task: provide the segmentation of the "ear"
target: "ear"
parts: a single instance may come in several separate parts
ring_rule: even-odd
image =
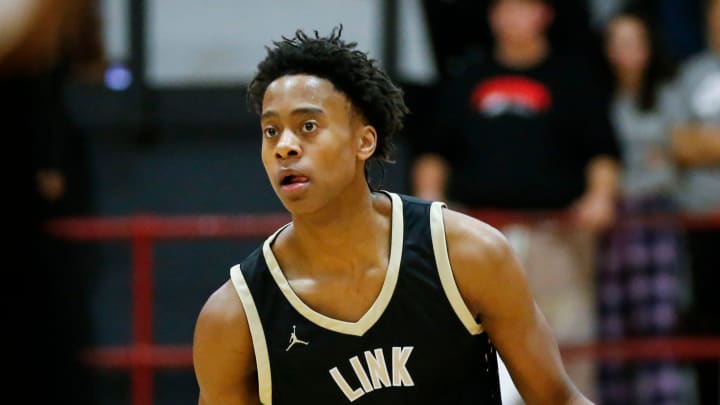
[[[374,127],[370,125],[362,125],[358,130],[358,134],[357,138],[358,144],[357,157],[362,161],[367,161],[374,153],[376,149],[377,145],[377,133]]]

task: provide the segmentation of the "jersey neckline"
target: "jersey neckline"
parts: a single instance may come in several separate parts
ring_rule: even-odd
[[[297,312],[310,321],[322,327],[339,333],[360,336],[364,335],[379,319],[389,304],[398,280],[400,263],[402,257],[404,225],[402,199],[396,194],[385,191],[381,191],[390,197],[392,209],[391,220],[391,242],[389,259],[384,282],[378,295],[370,307],[362,317],[355,322],[344,321],[327,316],[312,309],[297,295],[290,285],[276,259],[271,246],[280,232],[292,224],[286,224],[266,239],[263,245],[263,253],[266,264],[271,274],[284,296]]]

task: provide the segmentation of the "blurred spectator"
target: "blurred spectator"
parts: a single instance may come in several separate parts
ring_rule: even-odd
[[[493,34],[484,17],[495,0],[422,0],[434,50],[435,61],[439,74],[443,77],[457,73],[468,64],[472,64],[489,47],[494,43]],[[591,9],[585,1],[571,0],[551,0],[553,7],[553,22],[546,32],[546,36],[555,48],[571,49],[576,53],[583,53],[595,58],[596,46],[590,47],[595,41],[595,32],[589,28],[591,23]],[[604,2],[621,1],[623,0],[595,0],[599,3]]]
[[[88,173],[85,167],[85,154],[82,136],[70,120],[64,106],[63,89],[68,79],[81,69],[102,59],[95,5],[94,0],[18,0],[4,3],[0,11],[0,94],[3,98],[2,122],[8,134],[21,143],[24,152],[28,158],[22,161],[21,175],[24,183],[20,197],[29,213],[25,225],[30,231],[31,254],[23,259],[30,265],[21,273],[13,291],[20,301],[33,301],[39,310],[35,316],[20,319],[15,326],[24,333],[21,341],[17,342],[18,372],[31,373],[41,384],[27,398],[28,402],[88,404],[92,402],[85,372],[79,361],[79,349],[87,343],[89,332],[89,316],[85,302],[89,287],[89,267],[82,264],[88,256],[76,254],[78,247],[44,235],[41,227],[47,220],[58,216],[85,214],[89,209]]]
[[[677,83],[680,93],[679,103],[683,108],[684,121],[673,132],[673,145],[676,159],[681,168],[678,198],[682,208],[688,212],[700,213],[720,210],[720,0],[707,0],[707,49],[688,60],[682,66]],[[688,242],[694,297],[688,320],[693,333],[720,336],[720,297],[714,289],[707,287],[714,285],[717,272],[720,267],[720,256],[717,252],[720,245],[720,229],[709,227],[705,229],[692,229],[688,235]],[[718,370],[720,366],[718,360],[699,363],[698,374],[702,404],[716,404],[720,402]]]
[[[673,198],[676,185],[675,166],[671,149],[671,133],[673,121],[681,109],[671,88],[674,70],[667,56],[661,51],[662,43],[649,17],[636,10],[628,9],[612,18],[606,29],[606,55],[613,80],[614,98],[611,104],[611,117],[623,152],[619,207],[615,226],[603,236],[599,251],[598,281],[599,337],[604,341],[645,337],[668,336],[676,332],[680,312],[683,266],[680,225],[668,217],[677,211]],[[621,361],[601,362],[599,373],[599,401],[605,405],[635,404],[642,405],[687,403],[689,380],[678,364],[669,360],[628,363]]]
[[[494,40],[494,48],[484,59],[444,84],[436,104],[436,128],[429,135],[412,169],[413,193],[421,198],[446,200],[457,209],[489,208],[543,211],[568,210],[575,226],[569,227],[550,222],[531,227],[515,227],[504,230],[522,258],[534,296],[561,344],[586,342],[594,338],[595,312],[592,270],[593,232],[604,230],[613,220],[617,173],[618,148],[609,123],[605,101],[585,57],[576,57],[553,47],[546,34],[554,16],[553,7],[548,2],[539,0],[497,0],[492,3],[488,17]],[[593,398],[593,374],[592,361],[578,361],[568,365],[569,373],[581,390]]]
[[[701,26],[703,21],[702,4],[703,0],[588,0],[589,8],[591,12],[591,19],[594,30],[602,32],[611,18],[622,10],[632,7],[642,11],[655,21],[659,22],[657,30],[662,35],[664,46],[669,57],[676,63],[681,62],[689,56],[702,48],[702,31]]]

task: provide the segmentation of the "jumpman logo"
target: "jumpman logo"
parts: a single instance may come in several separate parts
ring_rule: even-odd
[[[297,326],[293,325],[293,331],[292,331],[290,336],[289,345],[286,350],[286,352],[289,351],[292,346],[296,344],[303,344],[308,346],[309,342],[298,339],[296,335],[296,327]]]

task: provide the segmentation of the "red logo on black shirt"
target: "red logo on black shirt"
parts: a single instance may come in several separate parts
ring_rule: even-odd
[[[515,76],[500,76],[480,83],[474,89],[470,101],[473,109],[483,114],[493,116],[511,113],[522,115],[531,115],[546,111],[552,105],[552,99],[549,89],[542,83],[525,77]]]

